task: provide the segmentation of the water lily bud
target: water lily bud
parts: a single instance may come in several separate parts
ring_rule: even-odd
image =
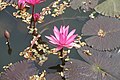
[[[10,38],[10,34],[6,29],[4,32],[4,36],[7,40],[8,39]]]
[[[34,20],[34,22],[37,22],[39,20],[40,16],[40,14],[39,13],[35,13],[33,16]]]

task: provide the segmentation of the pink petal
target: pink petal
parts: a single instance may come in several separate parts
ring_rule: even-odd
[[[58,42],[54,36],[53,35],[49,36],[44,36],[53,42],[58,43]]]
[[[60,33],[57,27],[55,25],[53,31],[55,36],[57,39],[58,41],[59,39],[59,35]]]
[[[76,29],[72,30],[69,34],[68,33],[67,40],[75,33]]]
[[[58,43],[53,41],[48,41],[51,43],[56,45],[60,45]]]
[[[56,49],[56,51],[58,51],[62,49],[64,47],[62,46],[58,46]]]
[[[65,26],[63,26],[62,31],[63,34],[65,34]]]
[[[63,31],[65,28],[65,26],[63,26]]]
[[[53,35],[49,35],[58,43],[59,43],[59,39],[58,41]]]
[[[65,29],[65,26],[63,26],[63,30],[62,39],[62,43],[65,44],[67,38],[69,27],[68,25]]]
[[[45,0],[40,0],[40,3],[47,1]]]
[[[64,46],[68,48],[74,47],[72,46],[75,44],[71,43],[67,45]]]
[[[63,33],[64,36],[65,34],[65,30],[66,32],[65,27],[66,26],[63,26],[61,32],[59,33]]]
[[[69,27],[68,25],[65,29],[65,35],[67,36],[68,35]]]
[[[51,40],[53,39],[49,36],[44,36],[48,39]]]
[[[60,29],[60,33],[63,33],[63,27],[61,25]]]
[[[67,44],[69,44],[74,41],[74,40],[77,35],[78,34],[74,35],[68,38],[68,39],[66,43]]]
[[[61,34],[60,33],[60,38],[59,42],[64,45],[66,41],[65,35]]]
[[[26,5],[25,0],[18,0],[18,7],[19,9],[23,9]]]
[[[27,3],[31,5],[35,5],[45,1],[46,0],[26,0]]]

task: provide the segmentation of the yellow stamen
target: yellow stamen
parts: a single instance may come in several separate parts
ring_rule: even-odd
[[[107,32],[105,32],[101,29],[99,29],[98,34],[99,37],[105,37],[106,33]]]

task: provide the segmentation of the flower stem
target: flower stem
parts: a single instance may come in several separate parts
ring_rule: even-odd
[[[63,74],[65,62],[65,59],[63,55],[63,47],[60,51],[60,57],[62,58],[60,58],[62,62],[61,67],[60,65],[61,69],[61,71]],[[62,79],[65,80],[65,78],[66,77],[62,76]]]
[[[60,55],[62,63],[62,67],[63,66],[65,65],[65,61],[63,55],[63,47],[60,51]]]
[[[35,6],[33,4],[32,9],[32,17],[33,19],[34,11]]]
[[[32,9],[32,16],[30,24],[30,29],[32,26],[33,18],[34,12],[34,8],[35,8],[33,4]]]

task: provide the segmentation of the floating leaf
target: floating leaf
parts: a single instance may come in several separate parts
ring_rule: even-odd
[[[110,61],[107,59],[110,59],[110,55],[111,56],[115,54],[117,54],[117,52],[112,52],[106,51],[102,52],[104,51],[99,51],[94,49],[87,46],[83,46],[85,47],[82,47],[77,50],[80,56],[87,62],[91,64],[93,64],[97,62],[93,60],[96,58],[99,59],[100,62],[100,58],[102,60],[106,59],[107,62],[107,60]]]
[[[12,4],[17,4],[18,2],[18,0],[3,0],[4,2]]]
[[[102,68],[96,65],[97,64],[92,65],[82,61],[73,59],[73,60],[70,61],[72,62],[67,62],[65,66],[66,69],[68,69],[64,71],[65,78],[68,80],[120,80],[120,78],[115,77],[112,72],[112,75],[110,72],[110,74],[105,71],[101,69]]]
[[[114,50],[112,49],[116,48],[120,46],[120,22],[119,20],[114,18],[104,17],[100,16],[102,17],[98,17],[94,19],[92,19],[86,22],[86,23],[82,29],[82,30],[83,35],[91,36],[92,34],[92,37],[90,37],[85,40],[87,44],[95,49],[100,50]]]
[[[98,4],[98,0],[72,0],[70,4],[71,4],[71,7],[75,10],[79,8],[80,6],[81,8],[82,9],[86,11],[88,11],[92,9]]]
[[[23,61],[21,61],[16,63],[12,65],[6,70],[4,70],[6,71],[2,73],[0,77],[0,80],[29,80],[29,76],[31,76],[37,73],[37,70],[35,66],[34,65],[33,61],[25,60]]]
[[[119,17],[120,15],[120,0],[105,0],[104,2],[100,4],[95,7],[95,10],[99,13],[106,16],[117,17]]]
[[[64,70],[65,68],[64,74],[66,79],[71,80],[120,80],[120,63],[118,59],[120,58],[110,58],[108,54],[104,52],[105,53],[97,51],[92,49],[93,48],[87,47],[83,47],[79,49],[78,48],[78,52],[80,55],[85,61],[78,60],[72,59],[71,62],[67,62],[65,65],[65,66]],[[88,53],[91,55],[86,54]],[[116,63],[117,62],[119,63]]]
[[[114,73],[116,75],[114,76],[119,76],[120,74],[119,75],[120,70],[119,72],[120,65],[119,61],[120,59],[119,58],[120,56],[116,57],[109,57],[117,54],[117,52],[111,52],[105,51],[107,52],[102,52],[98,51],[86,46],[83,47],[79,49],[78,50],[79,55],[88,63],[94,65],[94,64],[99,66],[100,68],[110,73]],[[90,54],[92,55],[88,55],[88,53]]]

